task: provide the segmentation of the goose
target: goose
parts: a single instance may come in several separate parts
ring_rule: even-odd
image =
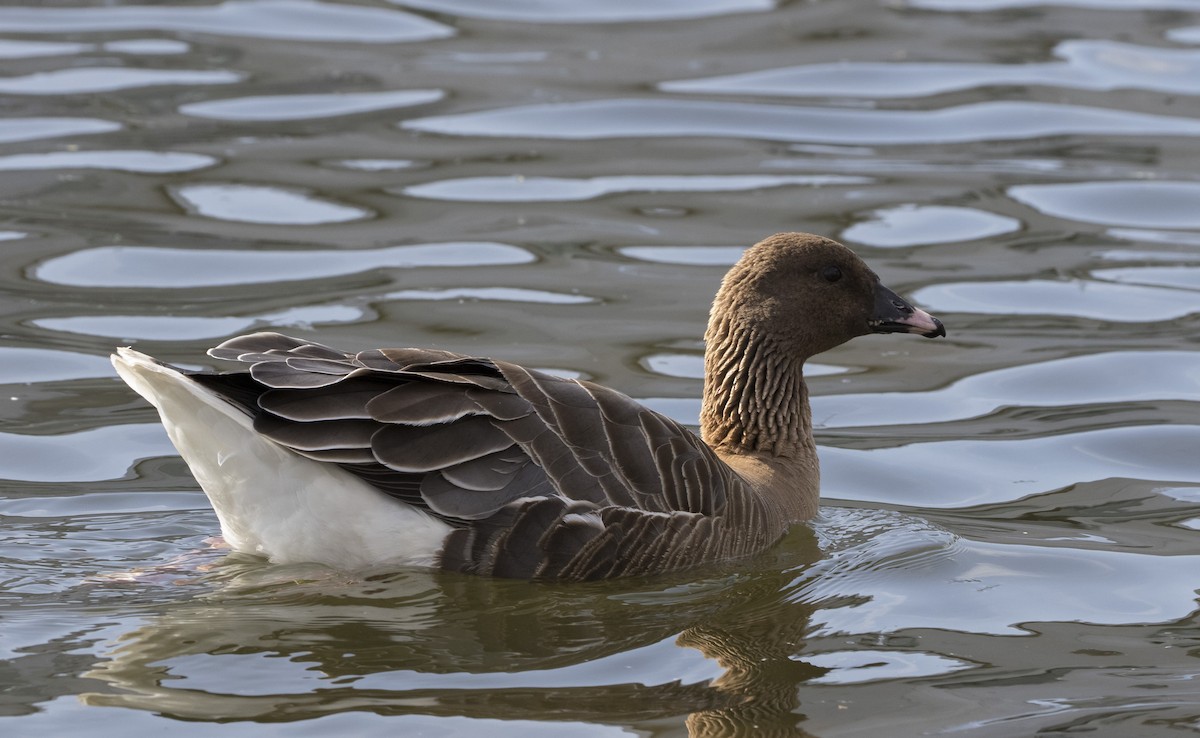
[[[120,378],[157,408],[166,431],[214,507],[227,546],[280,563],[313,562],[351,571],[387,566],[421,566],[480,575],[538,580],[590,580],[664,572],[751,556],[772,547],[791,526],[817,515],[820,473],[803,370],[807,359],[860,335],[903,332],[935,337],[947,335],[942,322],[891,292],[855,253],[836,241],[809,234],[783,232],[750,247],[725,276],[714,301],[707,329],[700,434],[612,389],[587,381],[559,377],[508,362],[429,348],[382,348],[350,353],[269,331],[239,336],[208,351],[212,358],[248,364],[248,371],[216,372],[180,370],[127,347],[111,357]]]

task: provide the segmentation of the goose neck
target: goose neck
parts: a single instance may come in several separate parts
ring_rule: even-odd
[[[780,461],[792,460],[806,462],[815,457],[808,392],[803,375],[804,357],[783,348],[770,338],[752,329],[739,328],[730,321],[713,320],[706,336],[705,383],[701,415],[701,435],[711,447],[731,453],[761,456]]]

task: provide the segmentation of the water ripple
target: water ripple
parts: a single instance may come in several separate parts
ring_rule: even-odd
[[[211,509],[202,492],[175,492],[157,491],[152,495],[136,492],[106,492],[63,496],[39,495],[34,497],[9,499],[0,501],[0,515],[25,518],[71,518],[78,519],[105,515],[149,513],[167,511],[202,510],[207,511]]]
[[[1200,42],[1200,26],[1189,27],[1169,30],[1166,37],[1175,42],[1196,44]],[[1190,7],[1194,9],[1194,5]]]
[[[872,220],[858,223],[841,232],[844,239],[876,247],[891,248],[975,240],[1017,231],[1023,226],[1017,219],[971,208],[944,206],[920,206],[912,204],[872,211]]]
[[[1147,229],[1111,228],[1106,231],[1107,235],[1117,238],[1132,241],[1139,241],[1160,244],[1167,244],[1188,247],[1200,247],[1200,233]],[[1195,261],[1199,256],[1194,253],[1179,253],[1139,251],[1137,252],[1121,251],[1104,252],[1109,255],[1121,253],[1130,254],[1137,253],[1137,257],[1129,256],[1125,257],[1126,261],[1132,258],[1140,259],[1167,258],[1173,260]]]
[[[1200,426],[1156,425],[1102,429],[1054,436],[1018,439],[940,441],[866,450],[821,447],[822,491],[826,497],[923,508],[953,508],[1007,502],[1081,483],[1114,478],[1129,478],[1153,481],[1165,480],[1191,484],[1200,483],[1200,468],[1194,462],[1194,449]]]
[[[1157,251],[1142,249],[1108,249],[1094,254],[1100,259],[1119,262],[1140,261],[1168,262],[1172,263],[1183,262],[1193,263],[1200,262],[1200,254],[1193,251]],[[1143,229],[1110,229],[1106,234],[1119,238],[1136,241],[1148,241],[1158,243],[1176,243],[1177,238],[1180,245],[1200,246],[1200,234],[1152,231]],[[1097,270],[1093,273],[1098,274],[1105,270]]]
[[[1097,278],[1124,284],[1138,284],[1200,291],[1200,268],[1190,267],[1137,267],[1133,268],[1113,268],[1093,270],[1092,275]]]
[[[1181,94],[1200,94],[1200,51],[1156,48],[1109,41],[1071,40],[1060,43],[1053,52],[1065,62],[1012,64],[909,62],[846,62],[806,65],[697,79],[670,81],[659,84],[659,89],[670,92],[743,95],[880,98],[901,98],[933,95],[956,91],[1003,85],[1051,86],[1091,90],[1142,89]]]
[[[398,43],[445,38],[455,34],[452,28],[408,13],[360,6],[328,3],[311,0],[229,0],[215,5],[164,6],[44,7],[0,7],[0,25],[6,32],[43,33],[134,31],[168,31],[283,40],[376,43]]]
[[[191,103],[180,107],[180,112],[190,116],[227,121],[275,121],[317,119],[427,104],[442,99],[446,94],[440,90],[395,90],[397,91],[257,96]]]
[[[626,176],[605,176],[582,179],[555,177],[473,177],[424,183],[403,188],[401,192],[405,195],[430,199],[470,202],[560,202],[589,200],[612,194],[636,192],[736,192],[797,185],[811,186],[867,184],[873,181],[868,177],[828,175],[630,175]]]
[[[519,247],[493,242],[449,242],[443,243],[403,245],[371,250],[330,249],[326,250],[261,250],[213,249],[199,250],[122,246],[85,249],[49,259],[33,268],[34,278],[50,283],[84,287],[174,288],[207,287],[331,278],[375,269],[424,267],[489,266],[524,264],[534,260],[534,255]]]
[[[491,301],[554,304],[580,304],[596,302],[595,298],[581,294],[570,294],[545,290],[504,287],[462,287],[460,288],[428,289],[416,289],[395,291],[383,296],[388,300],[398,300],[443,301],[447,300],[466,301]]]
[[[105,358],[72,352],[48,349],[15,347],[0,347],[0,384],[18,384],[40,382],[49,382],[111,376],[113,371],[110,362]]]
[[[1173,10],[1194,11],[1196,7],[1195,0],[905,0],[906,4],[912,7],[934,10],[961,12],[986,12],[1005,9],[1047,7],[1054,6],[1101,10],[1135,10],[1139,11],[1162,10]]]
[[[412,168],[418,165],[417,161],[406,159],[346,159],[334,162],[334,166],[358,171],[373,172],[380,172],[393,171]]]
[[[186,53],[192,48],[189,43],[173,39],[165,39],[148,38],[144,39],[128,39],[105,42],[102,47],[106,51],[134,55],[174,55]]]
[[[0,156],[0,171],[88,168],[141,173],[168,173],[193,171],[216,164],[219,160],[208,155],[180,152],[140,151],[125,150],[121,151],[63,151],[44,153]]]
[[[922,678],[947,674],[974,667],[971,663],[958,659],[937,654],[908,651],[901,652],[864,649],[823,652],[804,655],[796,659],[829,670],[825,675],[807,681],[808,684],[857,684],[879,680]]]
[[[314,225],[346,222],[372,216],[371,211],[314,197],[304,192],[275,187],[238,184],[197,184],[181,186],[172,190],[173,196],[183,205],[195,213],[220,220],[259,224],[298,225]]]
[[[122,124],[102,119],[88,118],[54,117],[33,117],[0,119],[0,143],[7,143],[59,137],[111,132],[122,129]]]
[[[0,479],[40,482],[97,481],[125,478],[135,459],[168,456],[176,453],[158,422],[133,425],[116,425],[58,435],[40,436],[0,433],[0,446],[7,450],[0,462]]]
[[[0,39],[0,59],[32,58],[36,57],[70,55],[81,53],[94,48],[91,44],[67,42],[31,41],[7,39]]]
[[[981,416],[1006,406],[1043,407],[1167,400],[1200,401],[1200,353],[1187,351],[1129,351],[1085,355],[979,373],[960,380],[945,388],[923,392],[894,392],[821,396],[812,398],[814,423],[824,428],[903,424],[935,423]]]
[[[912,294],[913,299],[934,311],[1008,315],[1058,315],[1116,322],[1145,322],[1177,319],[1200,311],[1200,292],[1078,279],[1058,281],[1031,279],[1026,281],[951,282],[920,288]]]
[[[746,246],[629,246],[619,248],[619,253],[629,258],[656,263],[695,266],[732,266],[746,250]]]
[[[21,76],[0,78],[0,93],[24,95],[54,95],[105,92],[144,87],[170,85],[203,85],[236,83],[246,78],[243,73],[225,70],[182,70],[136,69],[120,67],[86,67],[42,72]]]
[[[567,3],[550,0],[510,0],[500,3],[489,0],[390,0],[398,5],[463,17],[534,23],[612,23],[699,18],[741,13],[766,11],[774,7],[774,0],[658,0],[652,3],[641,0],[595,0]]]
[[[685,100],[617,99],[522,106],[462,114],[411,119],[400,123],[401,128],[458,136],[543,138],[576,140],[630,137],[706,136],[845,144],[942,144],[992,140],[1014,140],[1076,134],[1200,136],[1200,122],[1189,118],[1138,113],[1091,107],[1020,101],[982,102],[930,111],[888,110],[862,110]]]
[[[1172,181],[1115,181],[1036,185],[1022,185],[1009,188],[1007,193],[1010,197],[1039,211],[1060,218],[1109,225],[1158,228],[1200,228],[1200,182]]]
[[[313,325],[354,322],[363,318],[365,311],[356,307],[340,304],[332,305],[302,306],[265,314],[250,316],[160,316],[130,315],[84,315],[34,319],[31,323],[46,330],[117,339],[127,342],[143,340],[170,341],[189,341],[221,338],[268,327],[310,329]]]
[[[950,545],[922,552],[915,544],[930,541],[930,532],[900,518],[864,542],[836,552],[813,566],[792,596],[800,600],[845,603],[817,609],[810,624],[812,637],[889,633],[912,629],[942,629],[950,631],[1014,635],[1027,632],[1022,625],[1033,622],[1080,622],[1121,624],[1171,621],[1183,617],[1195,608],[1192,573],[1199,557],[986,542],[960,538]],[[825,509],[819,525],[854,524],[861,528],[864,511]],[[905,560],[897,561],[892,551],[898,551]]]

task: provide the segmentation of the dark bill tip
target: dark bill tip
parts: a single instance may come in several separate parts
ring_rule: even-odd
[[[871,330],[876,333],[914,333],[930,338],[945,337],[947,333],[942,322],[925,311],[914,307],[895,293],[882,285],[878,285],[876,289],[875,318],[870,322]]]
[[[926,313],[923,314],[927,316],[934,326],[933,330],[920,334],[923,336],[929,338],[946,337],[947,333],[943,324],[940,320]]]

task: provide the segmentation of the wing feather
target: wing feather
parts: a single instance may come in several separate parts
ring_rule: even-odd
[[[322,388],[339,382],[349,374],[337,374],[309,372],[289,366],[285,361],[269,360],[256,363],[251,366],[250,373],[253,379],[268,387],[280,389],[313,389]]]
[[[296,389],[278,389],[268,390],[259,395],[257,404],[263,410],[278,417],[297,422],[343,419],[371,419],[372,415],[367,408],[367,404],[382,393],[394,388],[394,383],[367,378],[356,378],[342,381],[325,387],[324,391],[317,393]]]
[[[370,448],[373,436],[379,431],[378,425],[371,420],[331,420],[301,423],[292,422],[268,413],[261,413],[254,421],[255,430],[280,444],[299,451],[318,451],[336,449]]]
[[[444,516],[469,521],[490,517],[507,504],[530,493],[537,495],[539,485],[544,485],[544,478],[534,466],[527,465],[511,477],[508,484],[496,490],[468,490],[448,480],[443,474],[426,474],[420,486],[420,493],[433,511]],[[551,491],[547,486],[540,492],[545,493]]]
[[[439,472],[447,481],[465,490],[472,491],[493,491],[501,489],[508,485],[521,470],[528,465],[529,458],[518,449],[511,446],[503,450],[443,469]]]
[[[475,417],[451,423],[428,426],[391,425],[375,426],[376,430],[369,443],[377,460],[386,466],[400,472],[433,472],[508,448],[514,442],[487,418]]]
[[[434,383],[407,382],[379,394],[367,403],[367,410],[375,420],[385,423],[422,426],[449,423],[470,415],[479,415],[485,412],[460,386]]]
[[[272,332],[259,332],[232,338],[209,350],[208,354],[214,358],[238,361],[246,361],[243,356],[255,354],[267,354],[267,352],[285,352],[303,347],[310,344],[303,340]]]

